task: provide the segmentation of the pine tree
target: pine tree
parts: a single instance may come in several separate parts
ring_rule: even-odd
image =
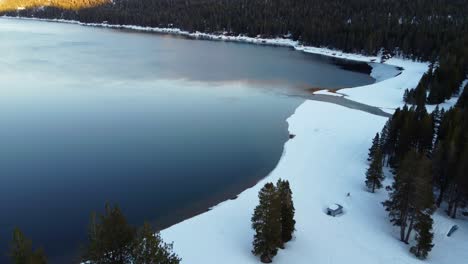
[[[281,237],[282,243],[279,247],[283,247],[283,243],[290,241],[295,230],[295,222],[294,218],[295,210],[292,197],[292,193],[289,182],[287,180],[283,180],[279,179],[277,183],[277,187],[279,198],[281,205]]]
[[[424,110],[422,113],[420,113],[421,116],[418,123],[418,129],[416,134],[418,143],[418,151],[423,154],[430,154],[433,148],[434,134],[434,122],[431,116]]]
[[[372,161],[373,157],[375,156],[375,152],[379,149],[380,149],[380,143],[379,133],[376,133],[375,137],[373,139],[371,148],[369,148],[368,161]]]
[[[281,243],[281,205],[276,188],[272,183],[268,183],[259,191],[259,204],[255,209],[252,218],[252,226],[255,231],[252,253],[260,257],[262,262],[267,263],[271,263],[273,258],[277,253],[278,247]]]
[[[365,183],[368,189],[373,193],[374,193],[376,189],[380,189],[382,186],[382,182],[384,178],[382,167],[382,155],[380,149],[377,149],[374,153],[372,159],[371,158],[371,163],[366,173],[366,179]]]
[[[385,165],[385,158],[388,153],[389,155],[390,150],[389,149],[389,134],[391,123],[391,119],[392,118],[388,119],[383,128],[380,134],[380,143],[382,155],[382,165]]]
[[[90,260],[94,263],[99,264],[124,264],[129,262],[132,250],[132,245],[135,235],[135,231],[128,223],[118,206],[112,207],[106,204],[105,214],[99,216],[99,221],[96,221],[95,215],[93,215],[89,229],[89,244],[83,258],[84,262]]]
[[[434,245],[432,244],[433,238],[432,228],[433,222],[432,217],[428,214],[420,214],[418,221],[415,226],[416,233],[416,239],[417,243],[416,246],[411,247],[410,250],[414,255],[421,259],[426,259],[429,253],[432,249]]]
[[[415,204],[414,210],[415,216],[415,223],[414,228],[416,232],[416,245],[409,250],[419,258],[425,259],[433,247],[432,242],[433,234],[431,233],[433,221],[431,216],[435,210],[433,189],[432,188],[432,178],[429,172],[429,160],[421,158],[415,166],[419,166],[419,173],[415,175],[415,183],[416,191],[414,196]]]
[[[408,242],[415,223],[417,222],[417,217],[419,213],[429,210],[427,207],[429,203],[427,201],[427,195],[423,195],[420,193],[427,193],[427,187],[422,188],[422,183],[429,181],[431,173],[430,161],[424,156],[419,154],[414,150],[410,150],[402,161],[395,177],[389,200],[385,201],[383,204],[389,213],[390,221],[395,225],[400,227],[400,240],[408,244]],[[430,184],[425,185],[430,187]]]
[[[16,227],[13,232],[13,238],[10,247],[9,255],[13,264],[46,264],[47,262],[44,252],[40,249],[33,251],[32,246],[32,241],[24,236],[24,234]]]
[[[173,245],[164,243],[159,233],[157,233],[152,229],[151,224],[145,223],[141,229],[139,230],[134,243],[132,254],[132,264],[178,264],[181,260],[176,254],[172,252]]]
[[[411,94],[410,91],[407,89],[405,89],[403,97],[403,101],[406,103],[411,104],[413,101],[413,91],[415,90],[411,90]]]

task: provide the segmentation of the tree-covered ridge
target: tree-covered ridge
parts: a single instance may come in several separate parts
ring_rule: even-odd
[[[75,10],[103,5],[104,4],[110,3],[110,0],[0,0],[0,11],[9,11],[13,10],[33,8],[46,7],[53,7],[70,10]]]
[[[315,46],[327,46],[340,49],[344,51],[374,54],[383,48],[390,52],[400,51],[409,56],[426,59],[437,57],[441,48],[457,39],[468,31],[467,15],[468,5],[466,0],[419,0],[415,1],[399,0],[293,0],[139,0],[115,0],[106,4],[78,12],[58,10],[34,10],[34,16],[73,19],[85,22],[100,22],[107,21],[114,24],[127,24],[147,26],[166,26],[171,25],[190,31],[213,32],[227,31],[234,34],[261,35],[270,37],[291,34],[292,38],[300,40],[307,44]],[[33,15],[33,10],[21,12],[21,15]]]

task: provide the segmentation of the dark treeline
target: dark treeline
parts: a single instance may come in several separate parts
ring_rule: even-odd
[[[441,50],[440,55],[435,62],[423,76],[417,87],[413,89],[405,91],[404,99],[407,103],[420,106],[426,103],[433,104],[438,104],[450,98],[455,94],[459,93],[462,88],[461,86],[463,81],[468,78],[468,36],[466,32],[464,37],[457,41],[450,43]]]
[[[437,58],[442,48],[455,41],[468,32],[468,6],[466,0],[417,0],[413,1],[401,0],[293,0],[142,0],[115,0],[111,3],[77,11],[53,8],[22,10],[19,15],[49,18],[61,18],[78,20],[84,22],[101,22],[106,21],[111,24],[127,24],[158,27],[174,26],[190,31],[213,32],[228,32],[234,34],[260,35],[268,37],[288,35],[307,44],[317,46],[327,46],[340,49],[347,52],[356,52],[368,54],[376,54],[383,48],[389,52],[401,52],[413,58],[428,60]]]
[[[395,175],[393,185],[386,188],[390,193],[389,199],[383,203],[389,214],[392,223],[400,228],[400,240],[408,244],[411,243],[412,234],[415,233],[416,244],[410,248],[411,252],[421,259],[425,259],[433,246],[432,241],[433,237],[432,228],[433,221],[431,216],[437,207],[444,209],[448,216],[455,218],[462,214],[461,209],[468,205],[468,109],[467,100],[468,92],[466,88],[460,97],[456,106],[447,111],[436,108],[430,115],[426,110],[424,104],[411,107],[405,106],[401,109],[397,109],[393,116],[388,120],[381,133],[375,137],[369,152],[369,159],[370,165],[366,175],[366,185],[371,192],[382,187],[382,165],[390,165]]]
[[[413,107],[409,109],[406,105],[402,110],[398,109],[385,126],[381,134],[381,148],[387,163],[398,173],[401,164],[409,151],[414,151],[430,160],[431,164],[431,181],[435,190],[437,190],[436,204],[439,208],[445,201],[447,208],[447,213],[453,218],[457,217],[458,208],[467,206],[468,195],[468,109],[461,97],[456,107],[446,111],[437,109],[429,115],[424,108]]]
[[[90,223],[88,233],[88,245],[83,249],[82,258],[83,263],[104,264],[178,264],[181,260],[173,251],[173,246],[164,242],[159,233],[154,230],[150,224],[146,223],[140,228],[137,229],[129,224],[118,206],[113,207],[106,205],[104,214],[93,214]],[[13,233],[13,237],[8,254],[12,264],[47,264],[48,262],[44,252],[41,248],[33,250],[32,241],[26,237],[20,230],[16,228]]]

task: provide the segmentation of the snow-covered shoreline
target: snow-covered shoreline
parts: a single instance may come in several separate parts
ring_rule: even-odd
[[[381,56],[370,56],[353,53],[348,53],[324,47],[303,46],[299,41],[297,41],[287,38],[271,38],[249,37],[244,35],[232,36],[224,34],[213,34],[198,32],[191,32],[175,28],[148,27],[133,25],[124,25],[101,23],[86,23],[74,20],[58,19],[48,19],[29,17],[16,17],[3,15],[2,18],[12,19],[29,20],[60,23],[74,24],[84,26],[105,28],[114,29],[124,29],[142,32],[147,32],[182,36],[195,39],[224,41],[246,43],[264,45],[290,47],[298,51],[331,57],[362,62],[373,63],[381,63]],[[398,67],[403,67],[404,65],[400,65],[399,61],[387,60],[382,63]],[[402,59],[402,61],[409,61],[411,60]],[[375,78],[379,81],[379,77]]]

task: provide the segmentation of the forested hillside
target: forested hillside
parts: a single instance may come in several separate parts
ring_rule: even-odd
[[[61,0],[0,0],[0,10],[4,11],[21,10],[30,8],[49,7],[55,7],[70,10],[78,10],[84,8],[93,7],[105,4],[110,2],[110,0],[65,0],[67,1]]]
[[[53,1],[35,0],[3,0],[10,6],[16,4],[21,7],[30,2],[37,6],[42,2],[46,5],[60,7],[83,7],[108,2],[99,7],[80,11],[76,13],[59,10],[36,10],[34,15],[41,17],[60,17],[89,22],[99,22],[106,21],[117,24],[130,24],[150,26],[163,26],[172,25],[191,31],[213,32],[226,31],[236,34],[244,33],[253,36],[259,35],[274,36],[291,33],[293,38],[302,40],[311,45],[318,46],[327,45],[347,51],[355,51],[369,53],[376,53],[383,47],[390,51],[400,50],[407,54],[426,59],[434,57],[441,48],[461,36],[460,32],[468,32],[468,25],[467,21],[468,5],[466,0],[419,0],[415,1],[397,0],[328,0],[305,0],[299,1],[281,0],[115,0],[111,2],[106,0],[57,0]],[[32,15],[31,11],[24,11],[21,15]]]

